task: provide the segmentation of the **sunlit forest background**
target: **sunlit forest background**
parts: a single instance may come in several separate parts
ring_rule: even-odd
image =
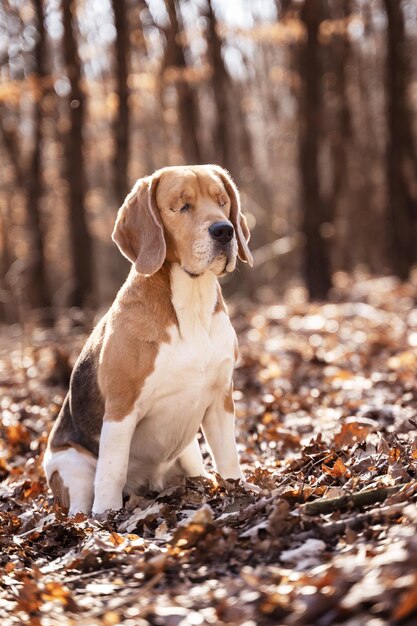
[[[417,625],[417,0],[0,0],[0,624],[39,626],[85,624],[197,624],[205,626]],[[225,166],[236,181],[252,233],[253,269],[242,263],[234,274],[222,280],[240,349],[233,379],[237,445],[242,469],[248,482],[191,478],[162,492],[139,492],[105,520],[66,516],[54,499],[41,466],[49,431],[64,402],[73,366],[88,335],[126,277],[129,266],[110,239],[116,213],[135,180],[163,166],[212,162]],[[207,445],[199,438],[207,470],[212,471]]]
[[[417,0],[0,0],[0,321],[8,323],[31,316],[50,317],[65,307],[101,307],[110,302],[129,270],[110,238],[116,212],[135,179],[166,165],[215,162],[228,168],[238,185],[251,229],[255,270],[243,266],[225,286],[227,293],[265,304],[296,291],[300,297],[315,299],[337,298],[338,290],[358,276],[391,275],[408,280],[417,260],[417,115]]]

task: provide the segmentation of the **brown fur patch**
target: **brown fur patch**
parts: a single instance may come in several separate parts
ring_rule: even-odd
[[[176,315],[172,304],[169,269],[165,266],[153,276],[145,277],[132,272],[117,298],[110,312],[98,372],[99,387],[105,400],[105,419],[120,421],[131,412],[147,377],[152,373],[160,345],[169,341],[169,327],[177,323]]]
[[[153,370],[160,344],[169,341],[168,327],[178,323],[172,304],[169,267],[163,266],[155,275],[146,277],[132,270],[110,310],[99,323],[88,340],[74,368],[69,391],[50,435],[49,442],[52,452],[72,447],[91,454],[97,459],[99,449],[99,442],[103,419],[120,420],[130,413],[146,379]]]
[[[69,512],[70,502],[69,490],[64,484],[62,479],[58,471],[54,471],[50,478],[49,483],[54,496],[55,502],[57,502],[65,514]]]
[[[229,389],[226,393],[224,397],[224,408],[227,413],[231,413],[234,414],[234,410],[233,389],[233,384],[232,384]]]

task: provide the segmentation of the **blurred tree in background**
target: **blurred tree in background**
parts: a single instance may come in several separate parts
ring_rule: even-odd
[[[165,165],[212,162],[226,166],[239,185],[251,228],[256,271],[241,267],[225,288],[265,302],[303,284],[312,299],[332,296],[332,286],[357,269],[374,274],[392,273],[406,280],[417,261],[417,67],[417,0],[78,0],[0,0],[0,319],[9,323],[34,311],[47,311],[50,317],[59,307],[107,304],[129,269],[109,239],[116,211],[135,179]]]

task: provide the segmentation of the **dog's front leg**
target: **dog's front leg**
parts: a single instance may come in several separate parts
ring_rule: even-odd
[[[244,476],[240,468],[239,463],[235,435],[235,418],[233,398],[232,393],[233,387],[231,384],[229,390],[223,394],[219,394],[207,411],[204,417],[202,424],[203,433],[210,451],[216,471],[224,478],[240,479],[244,481]]]
[[[133,413],[118,421],[104,418],[100,439],[99,454],[96,471],[94,491],[93,514],[101,514],[108,510],[117,510],[123,507],[123,491],[126,481],[128,467],[130,446],[132,438],[137,422],[137,416]]]

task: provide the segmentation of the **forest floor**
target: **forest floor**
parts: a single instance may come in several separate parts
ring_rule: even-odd
[[[79,516],[67,518],[53,503],[40,466],[49,430],[63,400],[71,368],[86,336],[77,319],[63,318],[53,330],[12,327],[1,331],[0,389],[2,418],[0,434],[0,621],[4,626],[25,623],[35,626],[75,624],[192,626],[205,625],[348,625],[417,624],[417,286],[399,285],[388,278],[358,282],[339,292],[338,302],[319,305],[292,301],[268,307],[232,305],[232,316],[240,341],[240,358],[235,377],[238,440],[243,469],[257,491],[246,490],[236,482],[189,480],[160,494],[146,493],[105,523]]]

